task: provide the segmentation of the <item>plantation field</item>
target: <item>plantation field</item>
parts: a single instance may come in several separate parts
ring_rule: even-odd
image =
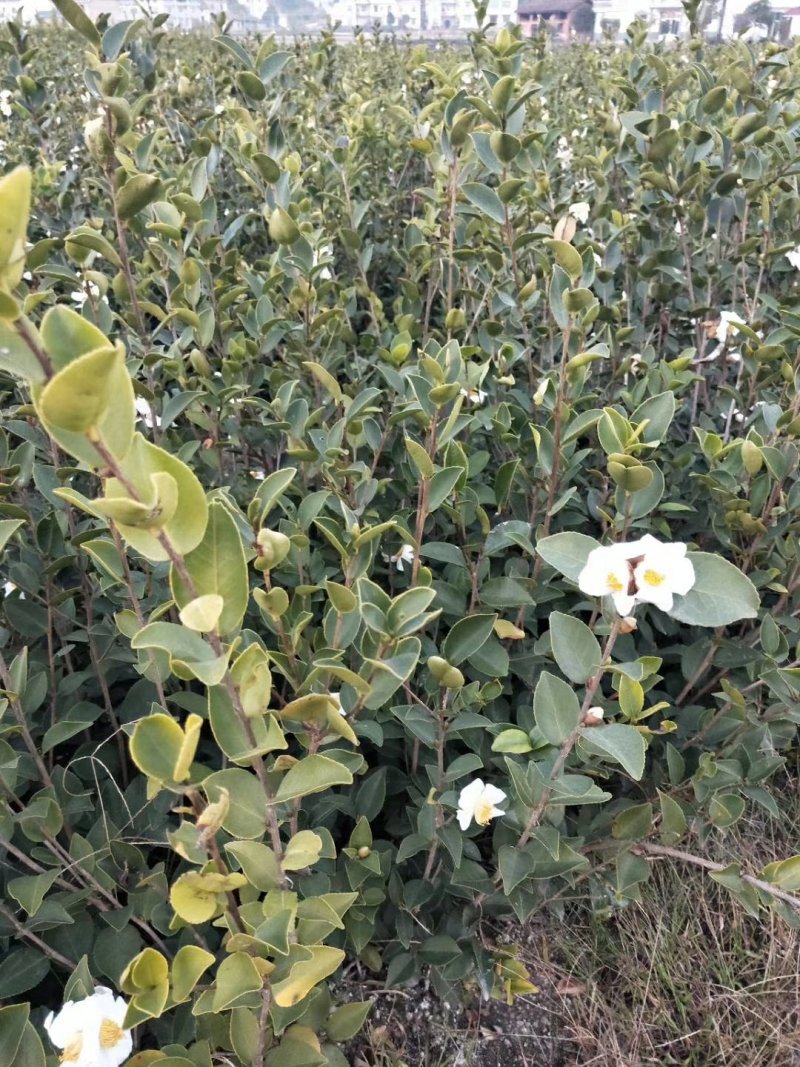
[[[635,23],[625,45],[553,47],[546,37],[477,31],[463,48],[362,35],[346,45],[327,35],[290,44],[230,37],[222,16],[213,35],[172,35],[160,19],[96,25],[70,0],[58,0],[61,27],[5,25],[0,42],[0,1067],[147,1067],[381,1067],[525,1064],[791,1064],[800,1053],[797,1007],[800,859],[797,855],[796,726],[800,716],[800,398],[799,50],[796,45],[651,45]]]

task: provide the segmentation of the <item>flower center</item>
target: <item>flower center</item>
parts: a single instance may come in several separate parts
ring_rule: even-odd
[[[623,591],[625,587],[623,583],[613,572],[609,572],[606,579],[609,588],[612,593],[619,593]]]
[[[665,579],[665,575],[650,569],[644,570],[643,579],[646,584],[652,586],[657,587],[664,583]]]
[[[123,1031],[117,1023],[107,1018],[102,1021],[100,1028],[100,1044],[102,1049],[109,1049],[113,1048],[119,1043],[123,1036]]]
[[[493,804],[487,800],[481,800],[476,805],[474,811],[474,816],[476,823],[483,826],[487,825],[491,820],[493,808]]]
[[[60,1057],[60,1063],[74,1063],[78,1061],[82,1048],[82,1036],[78,1035],[71,1040],[65,1047]]]

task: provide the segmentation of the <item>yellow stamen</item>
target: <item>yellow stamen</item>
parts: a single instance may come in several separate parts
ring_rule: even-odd
[[[102,1049],[109,1049],[113,1048],[119,1043],[123,1036],[123,1031],[117,1023],[109,1019],[104,1019],[100,1027],[100,1044]]]
[[[476,806],[474,810],[474,816],[476,823],[483,826],[488,825],[492,818],[493,804],[487,800],[481,800]]]
[[[612,593],[619,593],[624,591],[625,586],[613,572],[609,572],[606,579],[609,588]]]
[[[645,584],[657,587],[664,583],[666,576],[655,571],[649,569],[644,571],[643,578]]]
[[[83,1039],[79,1034],[69,1042],[64,1049],[60,1057],[60,1062],[64,1064],[73,1063],[78,1061],[82,1049]]]

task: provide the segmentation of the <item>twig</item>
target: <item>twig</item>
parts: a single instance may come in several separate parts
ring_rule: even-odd
[[[719,872],[726,869],[726,865],[709,860],[684,851],[666,846],[643,842],[635,845],[635,851],[668,857],[692,864],[710,871]],[[757,889],[785,902],[796,910],[800,911],[800,897],[780,889],[770,883],[749,874],[738,875],[743,881]]]

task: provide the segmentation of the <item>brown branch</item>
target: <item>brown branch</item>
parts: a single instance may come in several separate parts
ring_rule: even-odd
[[[653,855],[669,857],[715,872],[725,871],[727,865],[709,860],[684,851],[666,846],[643,842],[636,845],[635,850]],[[739,877],[746,883],[757,889],[785,902],[796,910],[800,911],[800,897],[782,890],[768,882],[748,874],[740,874]]]

